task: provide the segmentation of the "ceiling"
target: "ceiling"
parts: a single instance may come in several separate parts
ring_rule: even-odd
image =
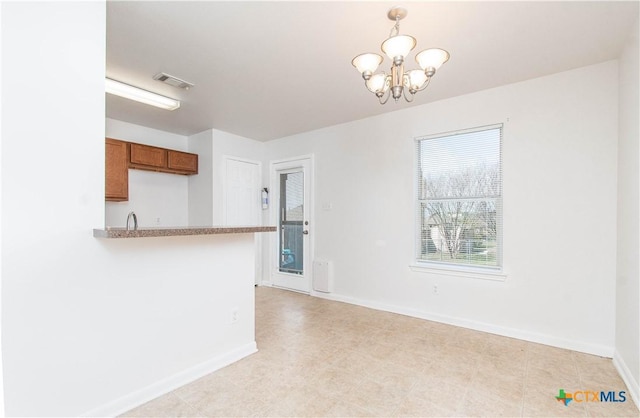
[[[400,32],[417,38],[416,50],[408,56],[406,69],[419,68],[414,60],[415,53],[430,47],[439,47],[449,51],[452,57],[437,73],[428,89],[417,94],[413,104],[389,101],[384,107],[364,86],[362,78],[351,65],[352,57],[364,52],[379,52],[380,43],[388,37],[393,24],[385,15],[396,2],[304,2],[108,1],[107,6],[107,77],[181,100],[183,105],[176,111],[163,110],[106,94],[107,117],[183,135],[190,135],[212,128],[257,140],[265,141],[541,76],[617,58],[639,12],[638,1],[542,2],[402,2],[409,15],[401,21]],[[185,91],[151,79],[157,72],[164,72],[196,84],[192,89]],[[386,57],[380,69],[389,72],[390,62]]]

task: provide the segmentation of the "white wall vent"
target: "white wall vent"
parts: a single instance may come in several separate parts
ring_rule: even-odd
[[[178,78],[162,72],[154,75],[153,79],[160,81],[175,87],[188,90],[195,85],[194,84]]]

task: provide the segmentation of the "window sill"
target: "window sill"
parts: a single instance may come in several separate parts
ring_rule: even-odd
[[[414,263],[409,265],[410,270],[416,272],[461,277],[503,282],[507,280],[507,275],[501,270],[497,269],[493,270],[477,268],[448,265],[438,265],[423,263]]]

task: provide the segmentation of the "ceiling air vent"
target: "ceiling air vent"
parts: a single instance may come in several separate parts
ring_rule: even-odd
[[[175,87],[187,90],[194,86],[194,84],[165,73],[160,73],[154,75],[153,79],[160,81]]]

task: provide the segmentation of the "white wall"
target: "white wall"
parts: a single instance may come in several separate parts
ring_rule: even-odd
[[[106,132],[106,136],[110,138],[173,149],[181,151],[188,152],[188,137],[135,124],[109,118],[106,118],[105,128]]]
[[[91,411],[96,415],[113,415],[248,353],[255,347],[254,337],[253,281],[253,235],[242,235],[105,240],[92,237],[92,229],[104,226],[104,136],[105,2],[2,2],[2,112],[2,219],[2,346],[6,415],[11,416],[75,416]],[[230,310],[238,307],[239,321],[230,325]],[[42,68],[48,69],[50,77],[42,77]]]
[[[593,353],[612,355],[614,340],[616,233],[617,61],[610,62],[398,111],[388,104],[390,113],[266,143],[269,160],[314,153],[315,157],[315,257],[335,262],[335,298]],[[505,283],[410,271],[414,251],[414,137],[504,122],[504,267],[508,277]],[[437,296],[431,290],[436,283],[439,289]],[[331,202],[333,210],[322,209]]]
[[[213,130],[208,130],[203,132],[193,135],[188,138],[188,152],[199,154],[199,174],[196,176],[189,176],[188,181],[188,218],[189,226],[205,226],[214,225],[213,218]]]
[[[105,225],[121,227],[125,226],[127,216],[130,211],[136,211],[139,227],[176,226],[188,226],[188,188],[189,176],[130,169],[129,174],[129,200],[125,202],[106,202]],[[111,138],[183,151],[187,151],[187,137],[122,121],[106,118],[106,136]]]
[[[640,149],[639,116],[640,112],[639,99],[639,58],[638,25],[637,21],[620,59],[619,73],[620,81],[619,105],[618,193],[617,210],[618,219],[617,228],[617,246],[618,250],[617,265],[616,300],[616,350],[615,363],[633,395],[636,404],[640,403],[640,260],[640,246],[639,242],[640,228]]]

